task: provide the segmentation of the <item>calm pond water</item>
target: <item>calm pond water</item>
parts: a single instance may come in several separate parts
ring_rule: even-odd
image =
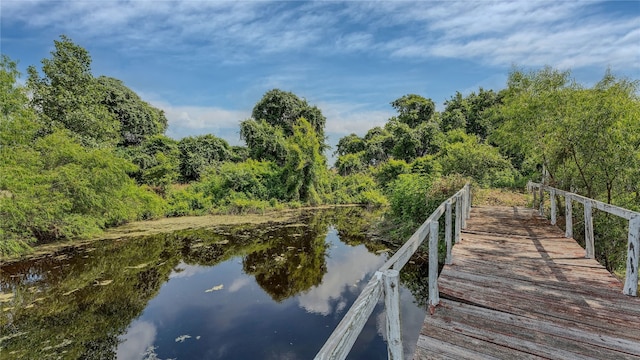
[[[82,248],[64,251],[43,259],[0,265],[0,299],[2,310],[0,321],[0,359],[311,359],[321,347],[373,274],[386,259],[385,244],[368,238],[364,233],[381,215],[358,208],[339,208],[305,213],[295,221],[257,225],[225,226],[209,229],[183,230],[164,234],[120,240],[103,240]],[[421,280],[425,266],[413,264],[402,274],[401,309],[405,350],[408,356],[412,354],[424,315],[422,294],[427,290]],[[384,308],[380,302],[350,354],[350,359],[386,359]]]

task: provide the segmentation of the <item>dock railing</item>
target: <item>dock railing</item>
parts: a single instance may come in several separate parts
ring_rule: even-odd
[[[316,356],[317,360],[324,359],[341,360],[346,358],[381,296],[384,296],[384,302],[386,311],[388,359],[399,360],[404,358],[401,334],[401,328],[399,304],[399,272],[409,260],[426,238],[429,237],[429,305],[431,309],[440,303],[437,280],[438,276],[438,249],[439,219],[444,213],[445,219],[446,264],[451,264],[452,260],[451,254],[452,242],[459,243],[461,230],[466,228],[466,219],[470,217],[471,194],[470,185],[466,184],[462,189],[439,205],[398,251],[375,273]],[[455,203],[455,223],[452,228],[452,207]]]
[[[612,214],[625,219],[629,221],[628,230],[628,237],[626,267],[626,274],[623,293],[630,296],[637,296],[638,280],[638,269],[640,253],[640,213],[592,199],[576,194],[538,183],[530,182],[527,185],[527,190],[533,193],[533,208],[538,204],[540,215],[544,215],[544,192],[548,191],[550,199],[550,220],[552,225],[555,225],[557,221],[557,211],[556,196],[564,196],[565,200],[565,218],[566,222],[565,233],[565,237],[569,238],[573,237],[572,201],[582,203],[584,210],[585,244],[586,258],[595,258],[593,221],[592,212],[593,208]]]

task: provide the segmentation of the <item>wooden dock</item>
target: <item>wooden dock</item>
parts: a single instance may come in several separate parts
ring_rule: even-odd
[[[640,298],[622,295],[623,284],[595,260],[585,258],[585,251],[573,239],[564,237],[564,232],[530,209],[510,207],[475,207],[460,240],[453,248],[453,264],[444,266],[438,280],[440,302],[433,315],[426,315],[414,356],[417,359],[640,359]]]

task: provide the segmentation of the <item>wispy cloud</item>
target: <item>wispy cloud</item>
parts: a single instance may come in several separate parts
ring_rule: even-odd
[[[182,52],[195,49],[200,57],[204,54],[227,61],[251,61],[258,57],[300,52],[324,57],[334,53],[370,52],[380,57],[394,57],[414,59],[437,58],[452,58],[469,59],[493,65],[508,65],[512,64],[566,66],[617,65],[637,68],[640,49],[640,14],[632,14],[620,19],[599,11],[600,2],[593,1],[520,1],[474,2],[465,1],[429,2],[327,2],[305,3],[290,2],[144,1],[9,1],[3,1],[3,21],[20,22],[32,27],[49,27],[80,34],[91,39],[123,44],[123,49],[135,48],[142,51]]]

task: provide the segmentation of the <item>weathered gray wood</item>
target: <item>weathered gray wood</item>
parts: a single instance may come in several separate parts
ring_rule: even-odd
[[[454,198],[456,199],[455,206],[455,243],[459,243],[459,242],[461,238],[461,222],[462,212],[461,201],[461,197],[462,196],[458,195]]]
[[[592,202],[592,207],[605,212],[624,218],[628,220],[636,216],[640,215],[640,213],[627,209],[616,206],[592,199],[573,193],[554,188],[546,185],[542,186],[536,183],[531,183],[531,189],[543,189],[549,191],[553,188],[558,196],[562,196],[571,195],[573,200],[582,204],[585,204],[587,201]],[[534,194],[535,197],[535,191]]]
[[[556,193],[555,189],[552,188],[550,191],[550,195],[551,217],[551,223],[552,225],[556,225],[557,221],[556,212]]]
[[[336,328],[329,338],[315,357],[316,360],[326,359],[339,360],[345,359],[352,347],[381,296],[382,292],[382,272],[376,272]]]
[[[383,272],[384,282],[384,290],[387,330],[387,337],[388,359],[393,360],[402,360],[404,356],[403,349],[401,331],[399,283],[399,271],[390,269]]]
[[[564,232],[555,226],[544,225],[544,219],[536,214],[537,209],[476,207],[460,244],[453,247],[454,264],[444,266],[438,280],[440,301],[436,313],[426,316],[414,359],[448,358],[455,359],[495,357],[505,359],[532,357],[574,359],[640,359],[640,298],[622,295],[623,284],[594,259],[585,259],[583,250],[574,240],[565,238]],[[633,236],[640,236],[636,230]]]
[[[473,194],[471,190],[471,186],[468,182],[467,184],[468,202],[467,219],[470,218],[471,214],[470,212],[473,201]]]
[[[438,275],[438,233],[439,225],[437,220],[432,220],[430,226],[429,256],[429,305],[433,307],[438,305],[440,300],[439,299],[438,285],[437,281]]]
[[[595,259],[594,240],[593,222],[592,213],[592,205],[591,201],[584,202],[584,213],[585,235],[585,242],[586,258]]]
[[[565,223],[566,221],[565,228],[565,237],[570,238],[574,237],[573,236],[572,202],[572,196],[569,194],[565,194]]]
[[[544,187],[542,186],[540,186],[539,191],[540,202],[539,207],[539,214],[542,216],[544,216]]]
[[[445,207],[445,233],[446,253],[445,264],[452,264],[452,256],[451,252],[452,248],[452,217],[451,200],[447,200]]]
[[[529,182],[528,184],[529,188],[529,192],[530,190],[533,194],[533,197],[532,208],[536,209],[537,199],[537,191],[536,193],[535,188],[533,184],[534,183]]]
[[[626,271],[626,275],[623,293],[632,296],[637,296],[638,278],[638,270],[640,254],[640,216],[637,216],[629,220],[628,243],[628,247]]]
[[[467,201],[466,190],[466,186],[462,188],[461,199],[462,212],[461,221],[461,227],[462,229],[466,229],[467,217]]]

